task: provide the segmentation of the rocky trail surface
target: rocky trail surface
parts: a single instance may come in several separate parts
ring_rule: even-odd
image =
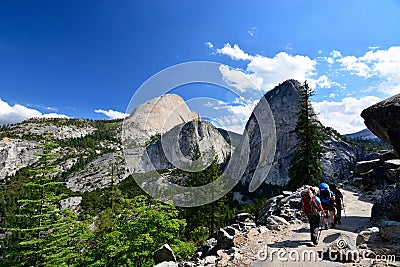
[[[255,261],[247,263],[245,261],[242,263],[237,262],[238,266],[253,266],[255,267],[268,266],[355,266],[355,263],[345,263],[333,262],[328,258],[315,261],[313,257],[310,262],[308,256],[304,261],[301,259],[303,254],[307,255],[306,252],[314,251],[319,259],[321,256],[321,252],[326,250],[329,244],[337,237],[341,234],[345,234],[349,236],[351,241],[355,243],[358,233],[369,226],[372,203],[360,200],[359,193],[346,190],[342,190],[346,207],[346,217],[342,211],[342,225],[337,225],[335,229],[322,230],[318,246],[313,246],[310,240],[309,224],[302,222],[292,224],[282,231],[274,231],[267,236],[256,238],[260,240],[252,240],[251,244],[245,244],[243,248],[248,247],[242,251],[250,251],[244,254],[244,258],[256,258]],[[374,263],[369,259],[358,262],[356,266],[370,266]],[[280,250],[282,260],[278,259]],[[254,255],[251,250],[255,251],[258,255]],[[388,266],[382,262],[381,266]],[[251,248],[256,242],[258,245]],[[297,255],[300,255],[300,260],[297,259]],[[264,245],[267,245],[267,250]],[[375,265],[379,264],[376,261]]]
[[[201,246],[190,262],[185,262],[166,264],[160,266],[241,266],[245,267],[282,266],[400,266],[399,255],[399,245],[397,241],[391,243],[382,238],[383,230],[376,227],[371,227],[371,210],[373,206],[372,197],[350,185],[340,191],[344,194],[345,211],[342,215],[342,224],[336,225],[335,229],[321,230],[318,246],[313,245],[310,239],[310,232],[307,220],[299,220],[300,189],[295,192],[285,192],[281,195],[268,200],[255,219],[250,215],[246,213],[236,215],[231,225],[220,229]],[[394,227],[390,231],[396,232],[398,228]],[[389,237],[398,235],[389,233]]]

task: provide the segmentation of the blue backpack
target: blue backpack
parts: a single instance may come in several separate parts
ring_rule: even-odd
[[[329,203],[331,199],[331,194],[332,196],[330,189],[329,191],[329,186],[325,183],[321,183],[319,186],[320,192],[320,196],[322,204],[323,203]]]

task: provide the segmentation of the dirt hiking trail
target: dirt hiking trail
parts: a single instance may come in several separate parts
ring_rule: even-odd
[[[273,266],[335,266],[400,266],[400,263],[373,262],[369,259],[363,259],[355,263],[345,263],[335,262],[329,259],[322,259],[322,251],[326,250],[328,246],[340,233],[344,233],[348,235],[354,243],[359,232],[369,227],[372,203],[360,200],[360,194],[346,190],[340,189],[344,196],[346,217],[342,210],[342,225],[337,224],[335,229],[322,230],[318,245],[314,246],[310,239],[310,235],[309,224],[300,221],[287,227],[281,231],[269,231],[263,234],[256,234],[243,243],[240,248],[243,253],[242,258],[235,263],[235,266],[250,266],[254,267]],[[296,260],[296,253],[301,256],[304,252],[313,253],[320,256],[309,261],[309,258]],[[281,254],[281,259],[278,258],[278,250],[287,254]],[[276,252],[271,257],[274,250]],[[293,257],[288,257],[290,253]]]

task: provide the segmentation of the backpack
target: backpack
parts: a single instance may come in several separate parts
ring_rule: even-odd
[[[318,214],[318,206],[315,200],[315,198],[310,189],[304,189],[301,194],[302,202],[302,206],[305,214],[308,215],[314,215]]]
[[[321,183],[319,187],[320,191],[320,196],[321,202],[325,203],[329,203],[331,199],[331,191],[329,190],[329,186],[325,183]]]

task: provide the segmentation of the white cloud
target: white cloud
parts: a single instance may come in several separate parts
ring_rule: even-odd
[[[259,101],[259,99],[255,100],[247,100],[241,97],[237,97],[233,102],[226,102],[219,100],[211,103],[209,101],[203,105],[220,111],[223,110],[225,114],[218,116],[214,116],[211,121],[217,126],[225,129],[231,131],[242,134],[246,124],[252,112]]]
[[[329,96],[331,98],[333,98],[337,96],[335,93],[330,93]]]
[[[315,85],[315,80],[309,78],[316,73],[314,73],[317,62],[306,56],[297,55],[293,56],[285,52],[281,52],[277,54],[272,58],[259,55],[253,56],[246,53],[236,44],[232,47],[228,42],[222,49],[217,49],[217,53],[223,54],[228,56],[235,60],[246,60],[250,61],[247,66],[246,73],[256,84],[258,86],[265,91],[268,91],[283,81],[290,79],[295,79],[300,81],[309,80],[310,85]]]
[[[42,117],[45,118],[69,118],[69,117],[63,114],[53,113],[46,113],[48,114],[43,114]]]
[[[0,99],[0,125],[5,124],[10,124],[22,122],[24,120],[31,118],[37,117],[37,118],[41,117],[48,118],[68,118],[68,116],[62,114],[52,113],[43,114],[39,111],[34,109],[29,108],[19,104],[15,104],[14,106],[9,105],[8,103]]]
[[[248,75],[239,70],[228,68],[230,67],[226,65],[222,65],[218,68],[221,74],[223,79],[228,85],[233,87],[239,90],[240,94],[248,90],[249,89],[257,89],[257,87],[255,84]]]
[[[209,41],[208,41],[204,44],[207,46],[209,47],[207,48],[213,49],[214,47],[214,45]]]
[[[111,119],[121,119],[126,117],[130,115],[122,112],[116,111],[109,109],[108,111],[106,110],[101,109],[97,109],[93,112],[100,113],[105,115]]]
[[[240,47],[236,44],[235,43],[233,47],[228,43],[226,44],[225,44],[223,48],[217,49],[217,53],[227,55],[233,59],[236,60],[252,60],[253,58],[254,57],[249,55],[239,48]]]
[[[342,56],[340,51],[334,50],[329,54],[335,59],[337,58],[341,58]]]
[[[252,37],[254,37],[255,33],[259,31],[258,30],[256,27],[252,27],[251,30],[248,31],[248,34]]]
[[[343,99],[339,102],[340,101],[325,101],[312,103],[315,110],[318,114],[319,119],[323,125],[331,127],[335,129],[342,134],[354,133],[361,130],[366,128],[366,127],[362,118],[360,115],[362,110],[380,101],[379,97],[371,96],[368,96],[360,98],[348,97]]]
[[[330,64],[333,64],[334,63],[334,59],[331,57],[325,57],[326,61]]]
[[[317,79],[316,84],[321,88],[331,88],[332,84],[331,83],[326,75],[323,75],[321,76]]]
[[[338,60],[343,66],[353,74],[367,78],[376,77],[380,79],[380,82],[376,85],[376,90],[391,95],[400,93],[400,46],[393,46],[386,50],[373,50],[366,52],[362,57],[348,56],[344,57]]]
[[[242,122],[234,115],[228,115],[226,116],[222,116],[214,118],[213,119],[211,122],[218,127],[222,128],[226,130],[234,132],[239,134],[243,134],[244,128],[244,126]]]
[[[295,79],[300,81],[309,80],[310,86],[312,82],[310,77],[314,74],[316,62],[308,57],[298,55],[294,56],[290,55],[285,52],[280,52],[272,58],[257,56],[253,58],[247,67],[247,72],[249,72],[251,77],[254,81],[258,82],[261,88],[267,91],[271,89],[283,81],[290,79]]]
[[[372,76],[370,67],[364,62],[358,58],[354,56],[347,56],[336,60],[339,62],[344,66],[346,70],[351,72],[353,74],[363,77],[367,78],[371,76]]]

